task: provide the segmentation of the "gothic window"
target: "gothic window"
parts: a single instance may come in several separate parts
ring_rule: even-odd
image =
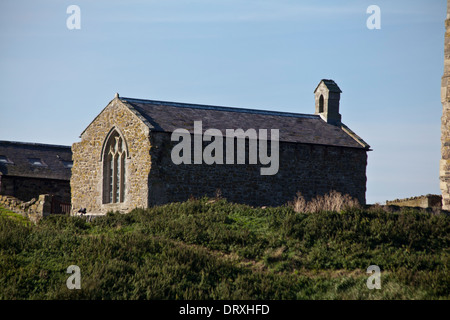
[[[124,202],[126,182],[125,169],[126,165],[125,164],[126,150],[124,141],[117,131],[113,131],[110,135],[104,149],[103,162],[104,171],[103,180],[103,195],[104,203],[119,203]]]
[[[320,95],[319,102],[319,113],[323,113],[324,111],[324,100],[323,95]]]

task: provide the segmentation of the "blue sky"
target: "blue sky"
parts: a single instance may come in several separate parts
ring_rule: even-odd
[[[439,194],[440,122],[442,107],[440,100],[440,83],[443,72],[444,23],[446,8],[445,0],[298,1],[278,0],[159,0],[155,1],[51,0],[34,1],[4,0],[0,2],[0,140],[25,141],[69,145],[77,141],[81,132],[119,91],[120,96],[314,114],[314,89],[322,77],[335,80],[342,90],[340,111],[343,122],[374,148],[368,155],[367,179],[367,202],[372,203],[430,193]],[[81,30],[70,30],[66,27],[67,7],[74,4],[81,8]],[[369,30],[365,24],[369,16],[365,11],[370,4],[381,8],[381,30]]]

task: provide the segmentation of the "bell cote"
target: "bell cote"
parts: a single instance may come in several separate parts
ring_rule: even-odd
[[[342,92],[336,83],[332,80],[326,79],[322,79],[317,87],[314,92],[315,96],[315,114],[320,115],[323,120],[330,124],[337,125],[341,124],[341,116],[339,112],[339,108],[340,94]]]

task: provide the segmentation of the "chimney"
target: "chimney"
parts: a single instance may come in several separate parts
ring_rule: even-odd
[[[320,115],[323,120],[330,124],[335,125],[341,125],[341,116],[339,112],[339,107],[340,93],[342,92],[336,83],[332,80],[326,79],[322,79],[317,87],[314,92],[315,96],[315,114]]]

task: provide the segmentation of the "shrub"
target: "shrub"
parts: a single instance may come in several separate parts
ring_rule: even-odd
[[[339,212],[345,209],[352,208],[357,208],[361,207],[358,201],[347,194],[344,195],[334,190],[329,193],[322,196],[320,195],[307,202],[300,192],[298,192],[296,197],[291,204],[295,212],[313,213],[323,211],[332,211]]]
[[[339,212],[321,211],[308,213],[296,212],[289,206],[262,209],[230,203],[216,196],[216,199],[198,199],[145,209],[136,209],[127,214],[112,213],[89,222],[77,217],[57,216],[46,218],[36,225],[24,224],[18,220],[0,216],[0,299],[423,299],[448,299],[450,285],[448,276],[450,245],[450,216],[407,209],[392,214],[376,207],[370,210],[347,207]],[[382,270],[382,290],[368,290],[365,284],[367,266],[377,264]],[[73,264],[80,266],[82,277],[82,290],[68,290],[65,284],[67,267]]]

